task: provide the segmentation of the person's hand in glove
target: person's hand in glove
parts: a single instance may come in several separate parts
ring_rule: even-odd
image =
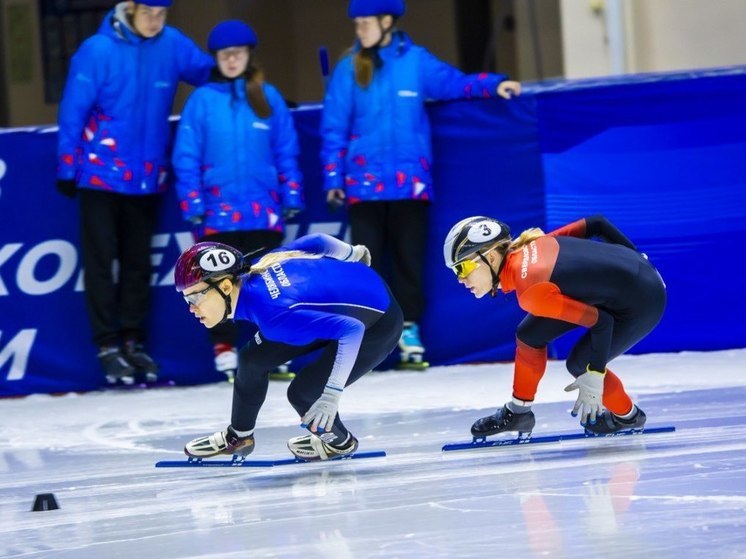
[[[71,198],[75,198],[77,191],[77,185],[75,179],[57,179],[56,183],[56,187],[59,193],[66,197]]]
[[[345,205],[345,201],[346,195],[344,189],[332,189],[327,192],[327,207],[330,212],[334,212],[336,211]]]
[[[332,430],[334,422],[338,409],[339,401],[342,394],[342,390],[326,386],[322,394],[316,402],[312,404],[307,413],[303,416],[301,426],[308,429],[312,432],[327,432]]]
[[[352,245],[352,251],[350,255],[345,261],[357,262],[361,262],[367,266],[371,266],[371,255],[369,249],[364,245]]]
[[[565,388],[565,392],[580,390],[572,412],[573,418],[580,414],[580,422],[582,426],[589,422],[594,425],[596,420],[602,409],[602,402],[605,376],[605,372],[600,372],[587,369],[587,372],[577,377],[576,380]]]

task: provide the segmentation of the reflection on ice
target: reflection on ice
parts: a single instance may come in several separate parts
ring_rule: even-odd
[[[616,368],[649,416],[650,425],[676,424],[677,433],[441,454],[442,443],[467,440],[470,423],[510,397],[509,365],[441,368],[422,374],[376,372],[351,388],[341,410],[364,450],[385,449],[388,458],[325,464],[290,465],[266,470],[197,469],[155,470],[155,461],[181,459],[181,447],[192,437],[224,427],[230,408],[230,388],[226,385],[61,397],[38,396],[1,402],[4,418],[0,428],[0,557],[90,558],[147,557],[169,558],[322,557],[487,557],[491,556],[564,557],[745,557],[746,543],[746,389],[743,385],[744,350],[713,353],[624,357]],[[286,457],[285,441],[298,433],[297,419],[285,400],[283,383],[273,383],[257,429],[257,459]],[[568,414],[572,397],[561,392],[567,377],[560,364],[552,363],[539,391],[535,435],[574,431],[579,426]],[[54,492],[61,509],[30,513],[35,494]]]

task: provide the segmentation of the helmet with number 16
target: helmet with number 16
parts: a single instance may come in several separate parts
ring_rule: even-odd
[[[177,262],[174,273],[175,284],[177,291],[181,292],[196,284],[207,281],[213,278],[228,276],[237,276],[245,271],[246,265],[243,255],[237,249],[219,242],[202,242],[196,244],[182,253]]]

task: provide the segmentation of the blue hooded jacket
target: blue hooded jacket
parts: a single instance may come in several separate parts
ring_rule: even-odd
[[[498,74],[482,74],[468,75],[438,59],[424,48],[413,44],[404,32],[395,32],[389,45],[380,48],[379,52],[383,65],[376,68],[371,84],[365,90],[355,83],[354,56],[360,44],[339,62],[329,83],[325,99],[321,127],[325,190],[345,189],[349,204],[370,200],[432,199],[430,124],[425,109],[425,101],[496,97],[497,85],[508,77]]]
[[[168,165],[167,150],[171,135],[168,119],[179,80],[198,86],[206,82],[216,62],[180,31],[166,25],[156,37],[145,39],[134,33],[125,23],[122,8],[118,6],[105,17],[96,35],[84,41],[72,59],[68,78],[59,110],[58,179],[75,179],[80,188],[98,189],[129,195],[147,195],[165,190]]]
[[[272,113],[266,120],[258,117],[247,102],[245,80],[237,79],[232,81],[212,82],[196,90],[185,105],[178,130],[172,161],[177,177],[177,191],[183,215],[186,220],[196,217],[204,218],[205,233],[241,230],[283,230],[283,209],[303,209],[301,181],[302,177],[297,161],[299,151],[297,135],[290,112],[277,88],[265,83],[263,89]]]

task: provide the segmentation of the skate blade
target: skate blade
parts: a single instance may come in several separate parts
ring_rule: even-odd
[[[409,362],[399,363],[396,368],[399,370],[420,371],[426,371],[429,367],[429,362]]]
[[[278,380],[282,381],[293,380],[296,375],[292,372],[272,372],[268,375],[270,380]]]
[[[189,458],[185,461],[160,461],[155,464],[155,468],[171,468],[175,467],[179,468],[198,467],[233,467],[268,468],[288,465],[305,464],[314,464],[373,458],[386,457],[385,451],[360,451],[355,453],[338,457],[323,461],[312,461],[302,460],[295,457],[283,459],[255,460],[249,460],[241,459],[241,457],[235,456],[230,460],[204,460],[201,458]]]

